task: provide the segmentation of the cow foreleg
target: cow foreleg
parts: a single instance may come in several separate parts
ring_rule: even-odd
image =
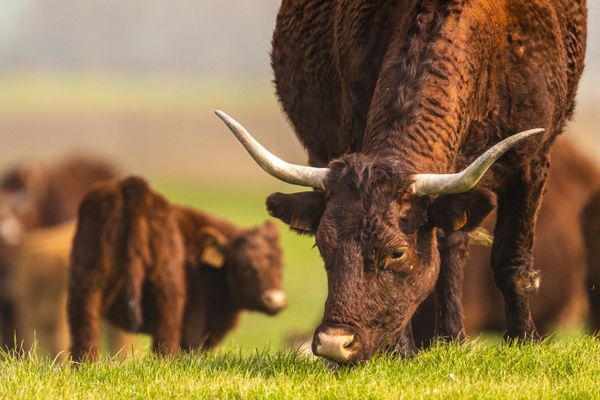
[[[438,243],[441,259],[440,274],[435,289],[436,307],[435,334],[438,338],[455,340],[456,339],[463,340],[466,336],[464,326],[464,317],[462,300],[464,267],[468,253],[468,246],[469,242],[468,233],[459,231],[445,235],[443,234],[439,235]]]
[[[534,269],[532,252],[534,241],[535,224],[542,197],[545,181],[548,174],[548,164],[545,160],[542,164],[524,172],[517,178],[510,181],[498,195],[498,213],[494,241],[492,249],[492,265],[496,284],[502,293],[505,303],[506,327],[505,338],[538,338],[539,336],[531,316],[529,305],[529,292],[537,289],[540,284],[539,272]]]
[[[69,326],[71,337],[71,356],[74,361],[81,362],[87,360],[93,361],[98,358],[100,337],[101,304],[102,296],[102,292],[100,288],[87,288],[87,291],[77,287],[71,287],[69,291],[67,308],[69,321]]]

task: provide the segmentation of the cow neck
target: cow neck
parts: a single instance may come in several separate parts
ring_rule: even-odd
[[[458,152],[472,121],[481,120],[492,111],[493,88],[490,84],[495,73],[490,60],[496,58],[492,51],[500,46],[492,41],[484,43],[475,35],[483,29],[488,33],[491,29],[499,34],[489,35],[501,40],[502,23],[498,21],[503,14],[498,7],[482,2],[473,3],[468,1],[436,2],[422,1],[416,7],[412,25],[408,30],[394,32],[391,43],[404,43],[404,46],[388,46],[369,111],[363,148],[364,153],[397,159],[415,172],[430,172],[437,173],[452,172]]]

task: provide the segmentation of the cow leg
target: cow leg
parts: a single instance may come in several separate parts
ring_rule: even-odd
[[[506,338],[535,338],[539,337],[530,312],[529,303],[529,292],[538,288],[540,283],[539,272],[534,270],[532,253],[536,220],[543,193],[544,186],[548,173],[548,163],[544,161],[540,164],[508,182],[498,194],[498,208],[497,219],[492,250],[492,267],[496,284],[502,293],[505,305]]]
[[[74,360],[80,362],[87,360],[93,361],[98,358],[101,335],[100,331],[101,311],[102,291],[98,288],[89,288],[85,290],[71,288],[69,292],[67,308],[68,310],[69,326],[71,337],[71,355]]]
[[[435,331],[435,336],[444,339],[464,339],[466,336],[464,326],[464,319],[462,299],[464,267],[468,253],[469,238],[466,232],[457,231],[446,235],[439,235],[438,240],[438,245],[440,252],[441,259],[440,274],[435,289],[436,308]]]
[[[204,308],[205,305],[200,300],[193,298],[188,298],[188,306],[184,314],[184,318],[181,342],[181,348],[186,351],[192,351],[198,349],[204,350],[205,343],[208,337],[206,319],[207,309]],[[199,305],[190,308],[189,304]],[[194,294],[190,294],[190,296],[194,296]]]
[[[0,343],[1,347],[0,350],[5,351],[15,351],[20,341],[16,335],[16,314],[14,305],[9,299],[0,299]]]
[[[418,350],[413,336],[412,327],[411,323],[409,323],[400,334],[396,341],[396,346],[392,349],[394,353],[399,355],[405,358],[411,358],[415,356]]]
[[[184,297],[181,292],[174,287],[169,290],[164,290],[168,288],[161,288],[157,291],[156,302],[157,307],[156,312],[157,318],[156,325],[153,330],[153,351],[157,354],[167,356],[176,354],[180,347],[184,305]]]

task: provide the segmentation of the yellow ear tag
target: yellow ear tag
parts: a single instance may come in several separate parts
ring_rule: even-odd
[[[300,231],[306,232],[310,232],[312,231],[311,226],[301,219],[300,218],[292,217],[292,219],[290,223],[290,228]]]
[[[453,229],[456,231],[464,227],[467,223],[467,215],[466,211],[463,210],[463,214],[462,217],[458,217],[453,220]]]
[[[204,249],[201,255],[201,261],[209,265],[214,268],[218,269],[222,268],[224,262],[224,258],[219,250],[212,246],[208,246],[204,248]]]

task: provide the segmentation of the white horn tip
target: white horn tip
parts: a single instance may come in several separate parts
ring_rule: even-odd
[[[236,133],[236,130],[243,129],[239,123],[234,119],[226,113],[220,110],[215,110],[215,114],[222,120],[229,129],[235,133]]]
[[[215,114],[221,119],[224,120],[228,118],[230,118],[226,113],[221,110],[214,110]]]
[[[519,135],[527,137],[545,132],[545,129],[543,128],[535,128],[516,134]]]

